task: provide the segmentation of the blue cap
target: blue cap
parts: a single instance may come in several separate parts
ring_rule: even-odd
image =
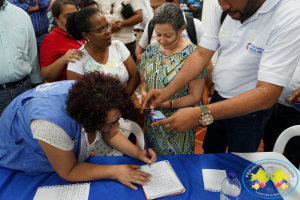
[[[229,172],[228,175],[229,178],[232,179],[236,178],[236,173],[232,172]]]

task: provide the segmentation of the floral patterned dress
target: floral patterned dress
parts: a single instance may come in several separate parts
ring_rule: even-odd
[[[170,56],[166,56],[162,51],[158,42],[153,44],[148,46],[144,53],[141,63],[141,67],[145,72],[145,79],[147,83],[148,90],[153,89],[165,89],[178,73],[187,57],[195,50],[197,46],[192,43],[188,45],[182,50]],[[184,133],[178,133],[168,132],[164,126],[155,127],[151,127],[151,122],[148,117],[145,116],[145,133],[150,147],[155,151],[157,155],[189,154],[194,154],[195,128],[188,131]],[[187,95],[188,93],[189,86],[187,85],[171,97],[172,101]],[[164,108],[160,109],[167,118],[172,115],[179,109],[175,108],[171,110]],[[207,72],[205,68],[195,79],[206,78],[207,76]],[[163,61],[164,58],[169,58],[170,62],[166,64]]]

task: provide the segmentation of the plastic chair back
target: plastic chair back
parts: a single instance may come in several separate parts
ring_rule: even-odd
[[[136,138],[138,143],[138,147],[143,150],[145,145],[144,140],[144,134],[141,128],[138,124],[134,122],[129,120],[124,120],[122,117],[119,121],[119,130],[124,136],[128,138],[131,132],[132,133],[136,136]],[[124,154],[114,149],[107,144],[102,138],[96,145],[94,151],[95,156],[121,156]]]

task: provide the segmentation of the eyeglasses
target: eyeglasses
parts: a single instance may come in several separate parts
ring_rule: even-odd
[[[114,127],[117,122],[118,124],[118,122],[122,116],[120,115],[118,119],[116,121],[105,124],[103,128],[102,127],[102,131],[108,131]]]
[[[115,3],[112,3],[111,6],[110,14],[113,14],[114,6],[115,8]]]
[[[107,30],[111,30],[112,28],[112,24],[110,23],[106,23],[108,24],[104,27],[99,28],[101,29],[94,31],[90,31],[93,32],[100,34],[104,34],[103,35],[107,33]]]

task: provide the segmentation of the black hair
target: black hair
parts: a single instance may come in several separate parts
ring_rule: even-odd
[[[87,7],[81,9],[77,12],[73,13],[68,16],[66,25],[67,31],[75,40],[80,40],[83,38],[82,33],[85,32],[87,33],[90,32],[91,26],[90,17],[95,14],[99,12],[100,14],[100,11],[96,9]]]
[[[79,8],[82,8],[80,9],[87,7],[91,6],[89,5],[94,5],[94,4],[98,6],[99,7],[98,3],[96,1],[92,0],[81,0],[83,1],[79,2]]]
[[[166,2],[174,3],[173,2],[175,1],[173,0],[166,0]]]
[[[75,4],[72,0],[56,0],[53,4],[51,10],[53,17],[59,18],[60,13],[61,15],[62,9],[63,6],[68,4],[73,5],[77,8]]]

